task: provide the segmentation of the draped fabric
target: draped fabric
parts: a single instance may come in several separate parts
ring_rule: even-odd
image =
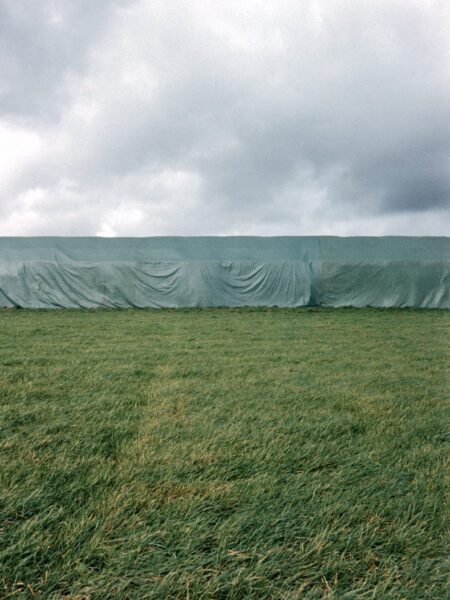
[[[298,307],[310,305],[450,308],[449,280],[450,239],[441,237],[293,237],[231,237],[69,238],[60,237],[0,238],[0,307],[48,308],[139,307],[169,307],[260,306]]]

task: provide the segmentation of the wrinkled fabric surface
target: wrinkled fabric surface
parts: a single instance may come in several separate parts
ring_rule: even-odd
[[[304,237],[168,237],[138,238],[58,237],[0,238],[0,306],[29,308],[158,307],[270,306],[295,307],[311,305],[450,308],[449,279],[450,239],[441,237]]]

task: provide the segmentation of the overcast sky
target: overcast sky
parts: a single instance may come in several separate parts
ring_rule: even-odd
[[[450,230],[450,47],[450,3],[444,0],[0,0],[0,235],[97,235],[116,236],[179,235],[448,235]]]

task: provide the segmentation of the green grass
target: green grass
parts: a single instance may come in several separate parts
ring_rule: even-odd
[[[192,310],[0,311],[0,598],[83,599],[256,599],[447,598],[445,460],[448,447],[448,348],[450,312],[437,310],[315,309],[288,310],[214,309]]]

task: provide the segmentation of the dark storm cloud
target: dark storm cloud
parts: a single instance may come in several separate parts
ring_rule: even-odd
[[[237,2],[159,2],[11,2],[3,5],[1,37],[4,48],[0,120],[14,150],[0,198],[1,233],[34,233],[143,235],[252,233],[443,234],[448,226],[449,181],[448,62],[446,35],[449,19],[446,2],[400,1],[363,2],[312,0],[301,4],[292,0]]]

